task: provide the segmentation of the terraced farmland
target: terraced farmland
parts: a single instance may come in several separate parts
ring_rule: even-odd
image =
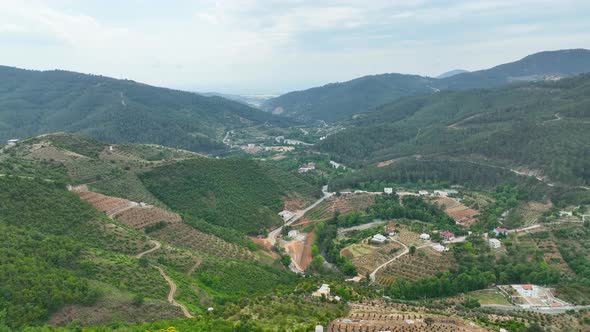
[[[352,259],[352,263],[358,268],[358,273],[364,275],[373,271],[380,265],[386,262],[399,253],[402,248],[400,245],[394,242],[393,242],[380,246],[373,247],[373,251],[366,254],[357,256]],[[354,249],[350,250],[354,252]]]
[[[165,204],[160,201],[150,192],[144,186],[135,173],[131,172],[127,172],[123,174],[120,174],[115,177],[93,183],[89,185],[92,190],[107,195],[125,198],[137,202],[143,202],[160,207],[165,208]]]
[[[137,230],[144,230],[145,227],[153,225],[161,221],[164,221],[170,224],[174,223],[178,223],[182,221],[180,215],[157,207],[133,207],[114,215],[116,218],[125,224]]]
[[[193,250],[217,257],[247,259],[254,259],[254,255],[250,251],[243,247],[226,241],[213,235],[201,232],[188,225],[181,223],[174,223],[150,234],[156,238],[179,247]]]
[[[97,209],[103,212],[108,216],[111,217],[118,213],[131,208],[137,205],[137,204],[133,202],[126,199],[104,195],[90,191],[89,192],[85,186],[81,186],[74,189],[73,191],[79,195],[81,199],[85,200]]]
[[[338,197],[334,196],[326,200],[306,214],[306,218],[313,220],[324,220],[332,217],[335,211],[339,211],[341,214],[355,210],[363,210],[365,209],[374,203],[375,199],[374,195],[364,194],[351,194],[349,195],[345,195]]]
[[[470,324],[459,318],[426,313],[412,308],[403,308],[398,305],[392,305],[379,301],[375,302],[349,303],[350,311],[347,316],[332,321],[328,326],[327,331],[332,332],[369,332],[384,331],[399,332],[403,331],[422,332],[449,332],[453,331],[472,332],[486,331],[487,330],[474,324]],[[426,320],[427,317],[433,321]]]
[[[453,198],[445,197],[440,197],[433,199],[434,203],[440,206],[445,206],[445,212],[449,215],[459,224],[466,226],[470,226],[478,221],[477,216],[481,213],[477,210],[464,205],[464,204],[457,200]]]
[[[377,283],[382,285],[389,286],[396,280],[402,278],[408,280],[413,281],[429,277],[439,272],[447,271],[448,269],[456,264],[452,252],[440,253],[429,247],[418,249],[414,255],[408,254],[403,256],[389,264],[378,272],[376,278]]]

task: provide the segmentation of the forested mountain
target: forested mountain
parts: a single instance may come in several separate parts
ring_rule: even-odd
[[[291,116],[305,120],[314,119],[329,121],[335,121],[349,118],[353,114],[363,112],[403,96],[430,93],[434,90],[430,87],[432,79],[415,75],[389,74],[366,76],[342,83],[334,83],[302,91],[291,92],[268,100],[263,105],[263,109],[273,113]]]
[[[478,88],[489,88],[516,82],[558,79],[590,71],[590,51],[583,49],[574,49],[536,53],[514,62],[500,65],[489,69],[434,78],[411,75],[387,74],[361,77],[347,82],[330,84],[302,91],[292,92],[269,100],[262,106],[265,110],[289,116],[306,119],[315,119],[327,121],[345,120],[355,114],[374,110],[377,106],[394,101],[401,97],[422,94],[427,94],[440,90],[456,90]]]
[[[434,158],[457,158],[516,168],[528,168],[554,180],[575,184],[590,184],[590,161],[587,157],[590,152],[590,75],[583,75],[574,78],[516,85],[489,90],[445,91],[433,95],[409,97],[380,107],[375,111],[350,122],[349,129],[327,138],[319,145],[320,149],[331,154],[338,160],[354,166],[372,165],[384,161],[395,162],[397,158],[411,157]]]
[[[78,132],[100,140],[115,143],[154,143],[196,151],[208,152],[222,149],[221,139],[225,131],[251,124],[269,123],[280,123],[285,121],[237,102],[218,97],[206,97],[198,94],[150,86],[132,81],[63,71],[34,71],[0,66],[0,140],[25,137],[43,133],[59,131]]]
[[[551,51],[536,53],[517,61],[505,64],[499,65],[489,69],[455,75],[438,81],[435,86],[440,89],[458,89],[487,88],[515,82],[558,79],[583,73],[590,72],[590,50],[580,49]]]

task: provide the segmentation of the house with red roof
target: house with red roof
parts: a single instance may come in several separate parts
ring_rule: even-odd
[[[442,231],[444,232],[440,232],[440,234],[445,241],[449,241],[453,240],[455,236],[454,233],[447,231]]]
[[[499,227],[497,227],[492,231],[494,232],[496,236],[501,235],[507,235],[508,231],[508,229]]]

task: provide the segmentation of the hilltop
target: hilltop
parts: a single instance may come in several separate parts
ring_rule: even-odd
[[[342,83],[334,83],[301,91],[292,92],[270,99],[263,104],[263,109],[279,114],[306,120],[322,120],[330,122],[349,119],[354,114],[372,111],[379,106],[396,100],[402,97],[425,94],[431,94],[441,90],[459,90],[479,88],[490,88],[512,83],[545,80],[554,80],[583,73],[590,72],[590,51],[582,49],[542,52],[533,54],[515,62],[499,65],[489,69],[458,74],[444,77],[434,78],[414,75],[386,74],[366,76]]]

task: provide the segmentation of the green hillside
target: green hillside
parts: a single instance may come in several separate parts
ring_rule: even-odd
[[[218,159],[198,158],[181,162],[168,166],[156,168],[152,171],[140,174],[140,178],[148,189],[160,200],[174,210],[184,214],[203,219],[208,222],[221,226],[235,229],[250,234],[260,234],[278,224],[280,220],[277,214],[283,207],[282,197],[287,196],[289,192],[283,181],[278,181],[273,174],[277,172],[268,172],[267,167],[262,167],[254,161],[246,159]],[[309,190],[310,185],[295,177],[291,177],[294,182],[292,187]]]
[[[497,66],[489,69],[459,74],[441,78],[434,78],[411,75],[387,74],[367,76],[341,83],[335,83],[302,91],[291,92],[266,101],[263,108],[268,111],[275,111],[280,107],[283,115],[305,119],[332,121],[346,120],[356,114],[375,110],[380,105],[392,102],[402,97],[417,95],[427,95],[439,90],[460,90],[478,88],[489,88],[513,83],[560,78],[590,72],[590,51],[583,49],[575,49],[535,53],[517,61]]]
[[[382,106],[378,110],[350,123],[349,129],[329,137],[320,144],[320,149],[331,154],[336,159],[355,166],[372,165],[378,162],[416,156],[428,159],[460,159],[513,168],[536,170],[553,181],[585,186],[590,183],[589,163],[590,119],[590,99],[590,75],[583,75],[578,77],[554,82],[532,83],[490,90],[474,90],[455,92],[443,92],[432,95],[407,98]]]
[[[263,109],[272,112],[279,113],[278,107],[284,111],[280,114],[305,120],[322,120],[330,122],[349,118],[353,114],[364,112],[377,106],[394,100],[401,97],[411,95],[432,93],[433,91],[430,87],[432,79],[415,75],[389,74],[382,74],[358,78],[347,82],[335,83],[302,91],[291,92],[269,100],[264,103]]]
[[[106,77],[62,71],[34,71],[0,66],[0,140],[4,141],[10,138],[22,138],[49,132],[65,131],[81,133],[102,141],[116,143],[154,143],[196,151],[210,152],[222,149],[221,139],[225,131],[263,122],[280,123],[286,119],[277,119],[268,114],[239,103],[218,97],[206,97],[198,94],[155,87],[128,80],[118,80]]]

